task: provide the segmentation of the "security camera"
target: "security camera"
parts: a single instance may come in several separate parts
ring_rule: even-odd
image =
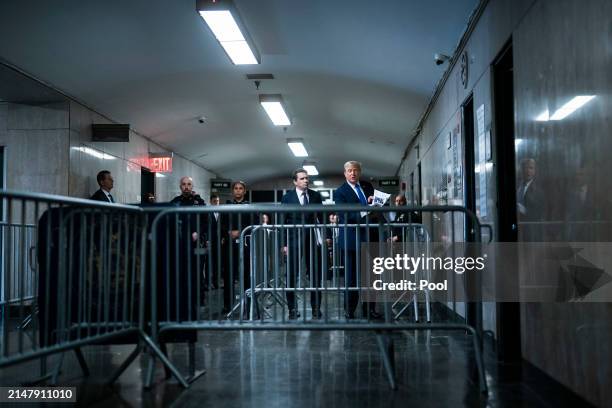
[[[437,54],[434,54],[434,60],[437,66],[441,65],[446,62],[450,60],[450,57],[447,55],[439,53],[435,53]]]
[[[202,116],[198,118],[198,122],[201,124],[204,124],[206,122],[207,118],[204,116]]]

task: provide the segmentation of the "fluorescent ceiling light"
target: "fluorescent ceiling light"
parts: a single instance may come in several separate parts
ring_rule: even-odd
[[[200,11],[200,15],[205,21],[219,42],[246,41],[240,30],[234,18],[229,10],[212,10],[208,11]]]
[[[324,185],[324,181],[320,180],[315,180],[314,183],[315,186],[322,186]]]
[[[73,149],[84,153],[102,160],[113,160],[116,159],[112,156],[97,150],[87,147],[73,147]]]
[[[221,44],[228,55],[232,61],[236,65],[253,65],[258,64],[257,60],[251,50],[246,41],[240,41],[238,42],[222,42]]]
[[[284,108],[282,96],[279,94],[275,94],[273,95],[260,95],[260,103],[270,118],[274,125],[279,126],[288,126],[292,124]]]
[[[166,176],[160,173],[155,173],[155,177],[158,178],[165,178]]]
[[[595,95],[584,95],[580,96],[576,96],[556,111],[550,118],[550,120],[561,120],[572,114],[576,110],[583,106],[595,97]]]
[[[243,25],[239,23],[239,19],[237,11],[229,1],[221,1],[212,3],[206,2],[198,2],[198,12],[210,29],[229,57],[235,65],[251,65],[260,63],[258,56],[254,47],[248,41],[248,35]]]
[[[287,143],[288,145],[295,157],[308,157],[308,153],[306,150],[302,141],[302,139],[287,139]]]
[[[315,165],[313,164],[306,164],[306,163],[303,165],[304,171],[305,169],[309,176],[315,176],[319,174],[319,173]]]

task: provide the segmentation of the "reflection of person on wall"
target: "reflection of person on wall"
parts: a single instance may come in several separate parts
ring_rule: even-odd
[[[568,187],[568,194],[566,202],[566,217],[568,232],[567,240],[574,241],[597,241],[599,228],[592,222],[597,221],[601,218],[598,209],[601,202],[595,196],[590,180],[589,174],[585,168],[581,167],[576,172],[573,179]]]
[[[521,161],[520,167],[521,169],[521,181],[517,190],[517,214],[518,222],[523,224],[521,227],[525,241],[532,241],[540,235],[536,233],[541,230],[541,225],[529,223],[542,221],[543,217],[544,200],[544,196],[538,184],[536,177],[537,172],[536,161],[532,158],[526,158]]]

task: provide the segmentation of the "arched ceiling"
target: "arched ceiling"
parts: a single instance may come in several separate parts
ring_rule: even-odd
[[[46,82],[118,122],[129,123],[138,132],[222,176],[254,182],[289,173],[304,160],[293,157],[285,142],[285,138],[303,138],[310,155],[323,175],[338,174],[345,160],[361,160],[369,176],[391,176],[398,165],[411,133],[444,69],[433,64],[433,52],[452,53],[478,0],[405,0],[377,2],[362,0],[235,0],[240,15],[262,57],[262,65],[234,67],[195,10],[195,0],[107,0],[103,1],[41,0],[37,1],[5,1],[0,4],[0,58]],[[281,93],[294,124],[285,132],[272,124],[258,102],[258,93]],[[272,73],[276,79],[263,81],[258,92],[246,73]],[[203,114],[209,120],[203,125],[196,119]]]

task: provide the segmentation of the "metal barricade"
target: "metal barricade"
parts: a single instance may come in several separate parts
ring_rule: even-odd
[[[431,318],[428,312],[427,323],[412,323],[398,319],[392,302],[385,299],[376,305],[365,297],[367,288],[361,277],[362,263],[372,247],[384,253],[396,228],[413,229],[414,237],[409,239],[403,232],[402,245],[424,241],[439,240],[452,243],[480,238],[480,225],[476,217],[464,208],[456,206],[405,208],[400,209],[419,213],[423,221],[417,225],[411,222],[395,225],[386,221],[383,215],[389,208],[311,205],[307,206],[224,205],[211,207],[187,207],[166,209],[151,217],[150,260],[151,339],[158,345],[167,333],[230,330],[368,330],[375,333],[388,379],[392,388],[396,387],[394,371],[394,350],[390,332],[405,330],[455,330],[468,332],[472,337],[480,390],[487,392],[481,351],[480,328],[458,323],[429,323]],[[150,353],[145,384],[150,387],[154,375],[156,354]],[[172,365],[171,372],[184,387],[189,381]],[[337,225],[327,224],[328,213],[337,212],[340,219]],[[265,213],[270,216],[271,224],[261,225],[258,216]],[[417,307],[418,300],[415,296],[411,301]],[[429,310],[429,294],[425,298]],[[331,246],[332,258],[327,254]],[[204,246],[206,251],[197,251]]]
[[[146,342],[145,288],[146,236],[146,217],[140,208],[57,196],[9,191],[0,191],[0,200],[5,218],[0,243],[2,271],[2,293],[0,329],[0,367],[6,367],[41,357],[41,380],[51,377],[55,383],[59,374],[64,351],[73,350],[85,375],[89,372],[81,348],[86,345],[115,342],[140,344]],[[62,352],[59,362],[52,373],[47,373],[46,356]],[[151,343],[152,348],[158,351],[163,360],[163,354]]]
[[[400,229],[400,235],[396,236],[401,244],[401,253],[413,256],[417,255],[424,251],[424,256],[430,256],[430,250],[431,236],[428,230],[423,224],[417,223],[404,223],[394,225]],[[408,309],[412,304],[415,323],[419,321],[419,308],[418,303],[419,293],[423,293],[425,304],[426,322],[431,324],[430,292],[427,287],[422,290],[414,291],[405,290],[391,306],[395,319],[399,319]],[[428,268],[423,268],[416,272],[416,280],[425,279],[431,281],[431,270]],[[408,272],[404,271],[403,276],[404,280],[410,278]],[[408,302],[404,301],[408,298]]]

